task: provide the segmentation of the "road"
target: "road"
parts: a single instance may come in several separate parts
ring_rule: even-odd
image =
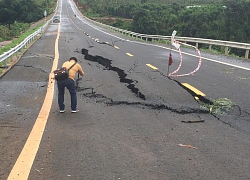
[[[169,46],[141,42],[107,30],[91,23],[79,14],[71,0],[59,1],[58,13],[61,17],[61,24],[52,24],[37,42],[24,54],[20,60],[5,76],[0,79],[0,89],[2,93],[0,97],[0,140],[1,158],[0,179],[25,179],[36,180],[40,179],[53,180],[57,179],[92,180],[114,180],[118,179],[135,180],[175,180],[179,179],[228,180],[243,180],[250,179],[250,125],[249,78],[250,63],[244,60],[202,53],[203,60],[200,70],[194,75],[182,77],[167,77]],[[69,92],[65,93],[66,112],[62,114],[58,112],[56,83],[51,72],[68,60],[71,56],[75,56],[83,68],[85,75],[78,85],[78,113],[70,113],[70,101]],[[194,50],[182,48],[183,54],[183,64],[179,73],[186,73],[195,69],[198,64],[197,54]],[[235,104],[226,114],[216,113],[210,113],[216,106],[211,106],[207,109],[203,108],[204,104],[221,98],[227,98]],[[174,63],[170,67],[170,71],[174,71],[178,66],[180,59],[178,52],[172,51]],[[203,95],[197,95],[200,90]],[[189,84],[188,89],[184,83]],[[155,71],[152,67],[159,68]]]

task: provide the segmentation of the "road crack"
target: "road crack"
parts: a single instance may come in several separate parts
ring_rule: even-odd
[[[129,79],[127,78],[127,74],[121,69],[117,67],[113,66],[112,65],[112,60],[110,60],[100,56],[93,56],[89,54],[87,49],[82,49],[82,53],[85,57],[85,59],[89,61],[96,62],[101,65],[105,67],[108,71],[109,70],[116,72],[118,75],[121,83],[124,83],[128,85],[126,87],[138,97],[143,100],[147,100],[146,99],[145,95],[141,92],[140,91],[135,85],[135,83],[139,82],[137,80]]]

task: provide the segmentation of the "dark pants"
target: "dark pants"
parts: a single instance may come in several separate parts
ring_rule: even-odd
[[[64,102],[65,86],[68,89],[71,97],[71,110],[76,110],[77,105],[77,101],[76,90],[75,81],[71,79],[67,79],[65,80],[57,81],[58,91],[58,102],[60,110],[64,110],[65,108]]]

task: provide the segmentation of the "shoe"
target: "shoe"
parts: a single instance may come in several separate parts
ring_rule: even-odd
[[[79,112],[79,110],[72,110],[71,113],[75,113]]]
[[[66,111],[64,110],[59,110],[60,113],[64,113]]]

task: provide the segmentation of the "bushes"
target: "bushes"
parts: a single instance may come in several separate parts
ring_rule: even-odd
[[[21,36],[12,41],[12,43],[8,44],[9,45],[2,47],[4,48],[0,48],[0,55],[14,47],[22,42],[23,40],[36,31],[42,26],[45,24],[41,24],[43,25],[40,25],[35,28],[24,33],[20,35]]]
[[[14,38],[12,37],[17,37],[22,33],[28,30],[28,29],[30,25],[28,23],[24,23],[14,22],[15,23],[10,26],[11,29],[9,29],[5,26],[0,26],[0,41],[4,41],[11,40]]]
[[[3,26],[0,26],[0,42],[3,41],[11,40],[10,33],[7,27]]]
[[[132,21],[124,20],[120,19],[116,19],[115,22],[111,23],[111,26],[117,27],[121,29],[131,30],[132,25]]]

